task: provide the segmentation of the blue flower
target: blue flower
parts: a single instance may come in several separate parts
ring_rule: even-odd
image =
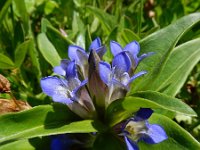
[[[50,149],[53,150],[68,150],[72,147],[71,146],[76,142],[70,138],[67,134],[63,134],[59,135],[53,135],[51,138],[51,142]]]
[[[47,77],[41,79],[41,85],[43,92],[52,98],[54,102],[58,102],[60,103],[67,104],[70,108],[71,109],[80,116],[86,118],[84,117],[88,117],[92,115],[91,110],[92,112],[94,111],[94,107],[91,99],[85,87],[87,83],[87,79],[82,81],[82,83],[78,78],[77,72],[76,70],[75,61],[63,60],[62,59],[61,64],[61,65],[54,68],[54,72],[60,75],[64,76],[64,78],[62,77],[51,76]]]
[[[164,130],[160,125],[154,124],[149,124],[148,120],[147,119],[152,115],[153,111],[152,109],[148,108],[140,108],[140,109],[133,118],[129,119],[125,124],[123,128],[123,132],[122,134],[124,137],[128,150],[139,150],[137,143],[141,140],[149,144],[154,144],[159,143],[167,139],[168,138]]]
[[[123,48],[122,48],[120,44],[114,41],[111,41],[110,44],[110,48],[113,55],[115,56],[123,51],[126,52],[129,57],[131,61],[131,66],[130,73],[133,73],[137,67],[140,61],[147,57],[148,56],[152,55],[153,53],[151,52],[146,54],[142,54],[139,58],[138,55],[140,51],[140,46],[138,42],[136,41],[134,41],[128,44]]]
[[[88,62],[89,54],[81,47],[73,45],[70,45],[68,49],[68,56],[70,59],[71,60],[75,60],[76,64],[80,67],[81,72],[84,78],[87,78],[88,76]],[[101,46],[101,42],[100,38],[96,38],[91,44],[89,48],[89,52],[90,54],[91,50],[95,50],[97,54],[98,54],[100,58],[102,58],[104,54],[106,51],[106,50],[105,46]]]
[[[136,74],[135,74],[131,77],[130,78],[129,72],[131,68],[131,61],[129,57],[126,53],[127,52],[123,51],[115,55],[115,56],[112,62],[112,68],[111,65],[109,63],[101,61],[99,63],[99,74],[100,76],[102,81],[109,87],[109,91],[108,96],[106,100],[107,101],[106,103],[108,104],[114,100],[124,97],[129,88],[130,83],[135,79],[140,76],[146,74],[146,71],[142,71]]]

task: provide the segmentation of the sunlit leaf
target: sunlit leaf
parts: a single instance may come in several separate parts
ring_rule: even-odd
[[[1,128],[0,133],[0,143],[3,142],[16,139],[26,138],[30,138],[34,137],[52,135],[56,134],[69,133],[83,133],[94,132],[98,131],[95,128],[97,124],[93,121],[91,120],[87,120],[77,121],[77,119],[76,115],[71,112],[65,105],[59,105],[57,104],[52,106],[50,105],[37,106],[29,110],[13,114],[9,114],[1,116],[0,117],[0,123],[1,121],[0,128]]]
[[[196,116],[196,113],[188,106],[180,100],[175,98],[173,98],[163,94],[151,91],[146,91],[148,92],[140,92],[136,93],[132,96],[124,97],[126,98],[117,100],[110,104],[110,105],[107,109],[107,119],[112,125],[125,119],[138,110],[140,109],[138,108],[148,108],[165,110],[176,113],[181,114],[183,114],[191,116]]]
[[[149,57],[142,61],[138,67],[138,70],[147,70],[148,74],[145,78],[139,79],[135,83],[133,89],[132,87],[132,92],[140,90],[151,90],[151,88],[156,84],[156,79],[165,65],[169,57],[171,52],[176,44],[183,35],[185,33],[192,27],[200,21],[200,13],[195,13],[184,17],[178,20],[174,23],[148,36],[142,40],[140,41],[141,49],[141,53],[154,52],[156,53],[154,55]]]
[[[169,95],[175,96],[179,91],[181,87],[182,87],[191,71],[192,71],[193,67],[197,64],[200,59],[200,49],[199,42],[200,44],[200,39],[196,39],[183,44],[175,48],[167,61],[166,64],[160,74],[157,78],[155,82],[156,82],[152,88],[154,90],[163,92]]]

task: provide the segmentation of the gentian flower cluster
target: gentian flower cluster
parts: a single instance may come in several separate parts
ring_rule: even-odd
[[[113,41],[110,42],[110,48],[114,57],[111,64],[102,60],[103,56],[107,49],[101,43],[101,39],[97,38],[90,45],[88,52],[79,46],[71,45],[68,49],[68,59],[61,60],[60,66],[55,66],[53,70],[56,75],[47,77],[41,79],[41,85],[43,92],[52,98],[54,102],[57,102],[65,104],[75,113],[84,119],[98,119],[105,111],[108,106],[115,100],[125,97],[130,87],[130,83],[139,77],[147,73],[146,71],[135,73],[135,71],[140,61],[153,53],[144,54],[138,57],[140,49],[138,42],[134,41],[128,44],[123,49],[117,42]],[[158,125],[150,125],[147,120],[151,115],[153,111],[149,108],[141,108],[134,117],[130,119],[124,124],[120,135],[123,135],[126,143],[129,150],[134,149],[138,149],[137,144],[138,141],[143,140],[148,143],[158,143],[168,138],[167,137],[164,130]],[[53,142],[57,143],[59,138]]]

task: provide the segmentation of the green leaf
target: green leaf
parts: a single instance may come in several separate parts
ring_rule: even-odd
[[[196,116],[196,114],[193,109],[179,99],[172,97],[169,96],[162,93],[157,92],[153,91],[144,91],[142,92],[138,92],[132,95],[135,97],[138,97],[143,98],[147,100],[149,100],[163,106],[168,110],[175,112],[179,114],[182,114],[190,116]]]
[[[1,128],[0,133],[0,143],[3,142],[11,140],[26,138],[31,138],[41,136],[53,135],[57,134],[68,133],[83,133],[94,132],[98,131],[93,127],[99,125],[94,122],[95,121],[89,120],[77,121],[77,116],[70,111],[67,107],[66,105],[57,104],[53,105],[54,106],[48,105],[38,106],[26,111],[21,112],[13,114],[9,114],[1,116],[0,117],[0,123],[1,121],[0,128]]]
[[[138,34],[136,34],[132,31],[129,29],[125,29],[127,28],[124,29],[118,33],[117,41],[122,45],[124,46],[128,43],[132,42],[134,40],[138,41],[141,39],[136,35]]]
[[[89,6],[87,6],[86,9],[88,12],[94,15],[98,18],[104,28],[106,32],[110,33],[117,23],[117,21],[115,17],[105,12],[101,9],[95,7]]]
[[[192,70],[195,65],[197,64],[200,59],[200,46],[199,48],[200,39],[197,39],[190,41],[179,46],[175,48],[166,63],[166,64],[160,74],[156,79],[154,86],[152,88],[157,91],[161,91],[169,95],[174,96],[176,95],[185,82],[188,76]]]
[[[48,39],[45,34],[46,33],[40,33],[37,38],[38,44],[39,49],[43,56],[46,60],[46,61],[50,63],[53,67],[59,65],[60,63],[61,58],[60,57],[57,52],[55,48],[52,44]]]
[[[14,64],[12,60],[8,57],[0,53],[0,59],[1,57],[0,62],[0,69],[10,69],[14,68]]]
[[[0,145],[0,150],[12,150],[10,149],[17,150],[41,150],[46,149],[44,150],[49,150],[51,145],[51,137],[49,136],[45,136],[47,137],[38,137],[29,139],[25,139],[14,141],[9,141],[4,143]]]
[[[29,18],[26,8],[25,1],[23,0],[14,0],[16,7],[17,12],[22,21],[23,28],[26,36],[29,34]]]
[[[171,120],[169,118],[162,115],[156,114],[155,113],[149,118],[150,123],[154,124],[158,124],[162,126],[166,132],[168,136],[168,139],[158,144],[154,144],[150,145],[142,142],[139,142],[139,145],[140,149],[145,150],[150,150],[148,149],[157,150],[166,150],[170,149],[175,150],[196,150],[200,149],[200,144],[185,130],[177,124]]]
[[[2,145],[0,146],[0,150],[12,150],[10,149],[17,150],[35,150],[34,146],[30,144],[28,140],[19,140],[17,141],[13,141],[15,142],[8,143],[4,145]]]
[[[18,67],[20,67],[24,60],[28,50],[29,50],[30,46],[31,40],[28,40],[22,43],[16,48],[15,53],[15,65]]]
[[[148,108],[157,109],[166,110],[170,112],[174,112],[179,114],[183,114],[191,116],[196,116],[196,113],[188,106],[180,100],[175,98],[173,98],[163,94],[151,91],[147,91],[145,92],[139,92],[134,94],[136,95],[125,97],[124,99],[120,99],[115,101],[108,106],[106,113],[106,118],[110,125],[113,125],[129,117],[140,108],[142,107],[144,108]]]
[[[46,35],[48,39],[55,48],[60,56],[62,57],[60,58],[66,58],[68,57],[67,52],[68,47],[70,44],[74,44],[69,38],[64,36],[64,35],[61,34],[61,32],[54,28],[47,19],[43,18],[41,22],[42,22],[42,32],[46,33]]]
[[[7,0],[4,4],[4,5],[0,11],[0,27],[2,23],[4,19],[4,16],[5,18],[7,11],[8,13],[8,7],[9,9],[11,2],[12,4],[12,0]]]
[[[38,80],[39,82],[41,78],[41,72],[39,60],[38,56],[38,52],[35,47],[35,43],[34,43],[33,39],[31,39],[29,51],[30,59],[31,57],[32,67],[33,73],[37,76]]]
[[[196,24],[200,21],[200,13],[195,13],[184,17],[178,20],[174,23],[170,25],[165,28],[158,31],[152,34],[140,41],[141,51],[141,53],[154,52],[156,53],[154,55],[149,57],[142,61],[138,67],[138,71],[142,70],[146,70],[148,71],[148,75],[146,77],[138,79],[135,83],[134,87],[132,87],[132,91],[130,92],[134,92],[140,90],[151,90],[152,86],[154,86],[155,82],[155,80],[159,75],[169,57],[171,52],[176,44],[183,35],[184,34]]]
[[[44,11],[46,15],[47,15],[51,14],[54,10],[54,9],[59,7],[57,3],[54,1],[46,1]]]

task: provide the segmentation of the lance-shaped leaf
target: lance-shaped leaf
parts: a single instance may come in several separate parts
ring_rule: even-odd
[[[196,116],[196,113],[188,106],[180,100],[176,98],[173,98],[161,93],[151,91],[148,91],[144,92],[140,92],[136,93],[132,96],[129,96],[123,99],[120,99],[114,102],[108,107],[107,112],[107,119],[110,123],[112,125],[125,119],[129,117],[132,113],[137,111],[140,107],[145,108],[159,109],[166,110],[172,112],[178,113],[179,114],[183,114],[191,116]],[[114,116],[112,115],[115,114]]]
[[[154,85],[153,88],[152,86],[153,90],[160,91],[172,96],[175,96],[178,92],[185,82],[189,74],[193,68],[198,62],[200,59],[200,38],[193,40],[183,44],[175,48],[169,58],[160,74],[155,80],[156,80]]]
[[[168,118],[162,115],[156,114],[155,113],[149,118],[150,123],[157,124],[161,125],[167,133],[168,139],[158,144],[150,145],[140,142],[139,145],[140,149],[145,150],[150,150],[148,149],[157,150],[161,149],[164,150],[172,149],[175,150],[196,150],[200,149],[200,144],[185,130],[177,124]]]
[[[15,67],[13,61],[8,57],[3,54],[0,53],[0,59],[1,57],[0,62],[0,69],[11,69]]]
[[[89,120],[78,121],[78,120],[77,116],[70,111],[65,105],[56,104],[52,106],[50,105],[37,106],[32,109],[14,114],[9,114],[1,116],[0,119],[1,124],[0,125],[1,130],[0,131],[0,143],[3,142],[11,140],[36,137],[40,136],[44,136],[51,135],[66,133],[81,133],[96,132],[97,130],[95,129],[96,125],[98,126],[99,125],[93,122],[95,121]]]
[[[43,56],[46,60],[48,62],[53,66],[55,66],[59,65],[61,59],[58,53],[55,48],[52,44],[48,39],[44,33],[40,33],[37,38],[38,44],[39,49]]]
[[[131,92],[134,92],[140,90],[151,90],[151,89],[154,85],[156,81],[155,79],[158,77],[166,62],[169,58],[171,52],[175,46],[176,44],[183,35],[184,34],[196,24],[200,21],[200,13],[195,13],[184,17],[178,20],[174,23],[150,35],[140,41],[141,51],[141,53],[154,52],[156,53],[152,56],[142,61],[138,67],[138,70],[146,70],[149,72],[147,77],[142,79],[137,81],[137,82],[134,86]]]

